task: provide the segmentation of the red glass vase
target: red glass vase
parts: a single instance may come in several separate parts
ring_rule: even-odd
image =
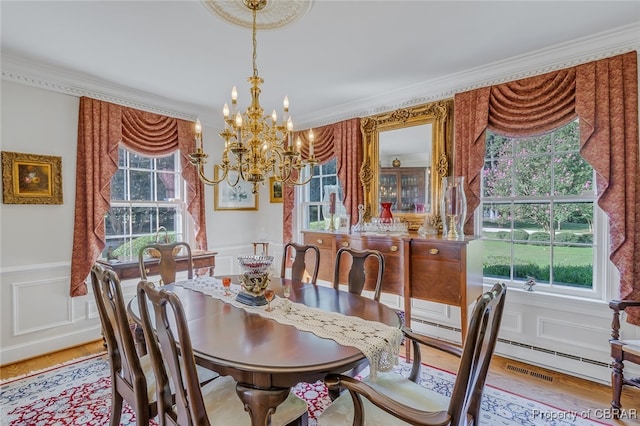
[[[392,203],[388,202],[382,202],[384,203],[380,203],[381,207],[381,211],[379,216],[381,224],[382,223],[392,223],[393,221],[393,216],[391,210]]]

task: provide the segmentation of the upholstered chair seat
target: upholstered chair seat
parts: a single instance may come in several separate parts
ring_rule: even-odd
[[[340,387],[346,389],[318,418],[319,426],[361,425],[374,426],[412,425],[451,426],[464,426],[479,423],[481,399],[503,312],[506,289],[506,284],[498,283],[489,291],[484,293],[477,301],[470,321],[469,330],[462,348],[434,338],[417,334],[407,328],[403,328],[403,333],[411,341],[413,349],[413,362],[411,371],[407,377],[393,372],[379,373],[374,381],[366,378],[362,380],[342,374],[331,374],[325,377],[325,383],[329,389]],[[455,383],[451,396],[445,396],[422,387],[417,383],[421,367],[421,344],[461,357]]]
[[[432,412],[446,412],[449,405],[450,399],[413,382],[396,373],[386,373],[378,372],[375,382],[367,378],[361,380],[375,390],[398,402],[417,409]],[[318,426],[353,426],[353,400],[346,391],[343,396],[337,399],[328,407],[324,411],[318,421]],[[408,424],[371,403],[367,398],[361,398],[365,407],[367,426],[393,426],[400,425],[404,426]]]

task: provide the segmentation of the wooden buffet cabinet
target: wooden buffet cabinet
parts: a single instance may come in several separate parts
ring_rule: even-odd
[[[385,261],[382,292],[402,296],[404,301],[405,324],[411,326],[411,317],[412,299],[426,300],[459,307],[461,311],[461,320],[462,342],[466,336],[468,320],[466,308],[482,294],[482,268],[479,239],[467,238],[463,240],[449,240],[438,237],[424,238],[417,236],[385,236],[358,234],[350,234],[326,231],[303,231],[304,243],[318,246],[320,250],[320,269],[318,278],[332,283],[336,253],[340,247],[351,247],[357,249],[377,249],[383,254]],[[365,286],[365,290],[373,290],[373,278]],[[340,282],[346,282],[346,273],[341,273]],[[372,259],[371,268],[377,267]]]

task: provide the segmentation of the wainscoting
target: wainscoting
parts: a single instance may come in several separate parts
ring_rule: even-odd
[[[512,288],[508,293],[506,307],[496,352],[505,357],[602,383],[608,384],[610,379],[609,365],[610,361],[608,340],[610,331],[611,312],[605,302],[577,299],[561,299],[540,293],[532,294]],[[2,313],[0,361],[2,365],[100,339],[100,324],[92,294],[74,298],[69,297],[69,263],[31,265],[27,267],[6,268],[0,271],[0,308]],[[415,331],[456,342],[460,342],[460,309],[444,305],[423,301],[414,301],[412,327]],[[210,248],[217,251],[215,275],[239,274],[237,256],[253,252],[250,244]],[[274,271],[279,272],[282,250],[282,244],[270,243],[269,254],[274,256]],[[404,305],[401,297],[383,293],[382,301],[395,309]],[[622,328],[625,338],[640,339],[640,328],[630,326],[625,323]],[[137,280],[123,281],[123,292],[127,298],[134,297]],[[630,373],[640,374],[629,366]]]

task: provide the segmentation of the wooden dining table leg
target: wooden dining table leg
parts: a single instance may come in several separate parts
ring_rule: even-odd
[[[259,389],[243,385],[239,383],[236,386],[236,391],[244,405],[245,409],[250,415],[252,422],[252,426],[268,426],[270,417],[275,411],[277,406],[286,400],[290,392],[289,388],[275,389]]]

